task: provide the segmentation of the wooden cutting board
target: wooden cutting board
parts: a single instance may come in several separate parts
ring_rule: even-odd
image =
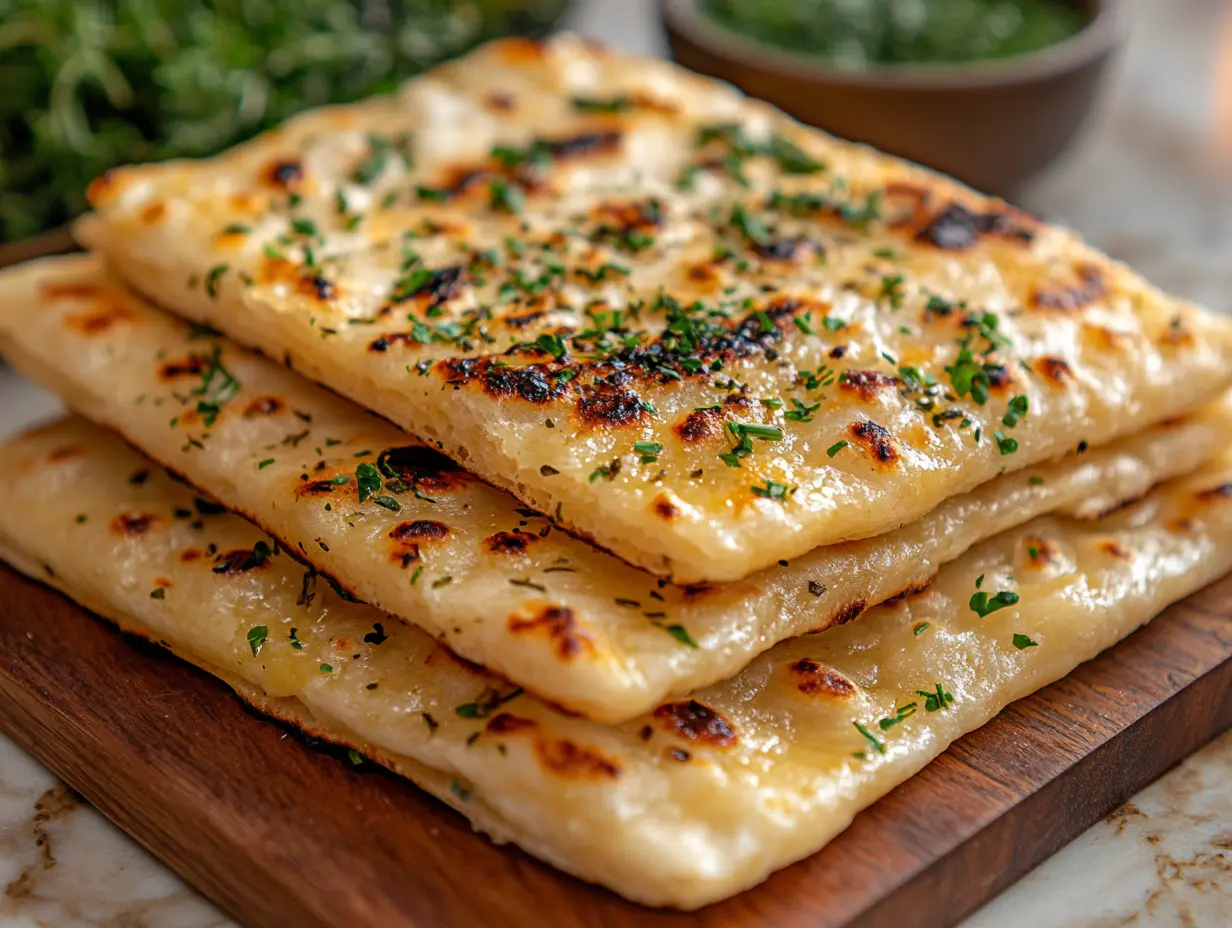
[[[464,818],[397,778],[369,765],[355,769],[338,750],[309,745],[243,707],[224,685],[152,647],[119,634],[57,594],[0,565],[0,727],[199,890],[250,928],[297,926],[643,926],[687,922],[714,927],[950,926],[1001,890],[1232,722],[1232,576],[1172,607],[1154,623],[1047,689],[1013,705],[857,818],[853,826],[823,851],[776,874],[758,888],[690,915],[649,910],[559,873],[511,847],[499,848],[473,832]]]

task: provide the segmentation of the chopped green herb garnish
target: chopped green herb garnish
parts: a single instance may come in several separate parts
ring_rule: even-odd
[[[1015,605],[1021,600],[1019,594],[1011,591],[1002,591],[990,596],[985,590],[973,594],[969,602],[969,608],[982,618],[1001,609]]]
[[[634,451],[642,457],[640,459],[643,464],[653,463],[657,461],[658,455],[662,452],[662,447],[660,443],[651,441],[638,441],[634,443]]]
[[[678,624],[661,626],[664,630],[679,642],[693,649],[699,649],[699,645],[684,627]]]
[[[879,754],[885,754],[885,744],[878,739],[870,730],[860,723],[853,721],[853,725],[862,736],[870,749]]]
[[[386,140],[376,135],[369,135],[370,151],[366,159],[359,164],[352,174],[352,180],[357,184],[368,186],[383,172],[388,162],[390,150],[390,145]]]
[[[368,463],[362,463],[357,466],[355,473],[358,495],[358,501],[362,503],[372,496],[378,493],[382,487],[383,483],[381,476],[376,467]]]
[[[525,195],[520,187],[506,180],[498,178],[493,180],[490,185],[490,207],[495,210],[499,210],[515,214],[520,213],[525,205]]]
[[[991,379],[984,365],[977,363],[969,347],[962,347],[953,365],[944,368],[949,375],[956,394],[960,397],[970,395],[977,404],[982,405],[988,401]]]
[[[767,479],[764,486],[753,486],[750,488],[754,494],[760,497],[773,500],[782,500],[786,498],[791,491],[790,487],[784,484],[778,483]]]
[[[764,440],[781,440],[784,436],[782,429],[774,426],[740,423],[729,423],[728,428],[736,434],[746,436],[758,438]]]
[[[307,218],[293,218],[290,223],[290,227],[293,232],[298,235],[311,238],[315,238],[319,235],[319,231],[314,221]]]
[[[608,98],[597,98],[578,96],[574,96],[571,101],[573,108],[583,112],[616,113],[629,109],[633,105],[631,100],[625,95],[619,95]]]
[[[204,283],[204,291],[211,300],[217,299],[217,290],[220,279],[229,269],[229,265],[224,263],[215,266],[207,273]]]
[[[1003,417],[1002,422],[1007,428],[1012,428],[1016,426],[1019,420],[1027,415],[1029,403],[1027,396],[1015,395],[1009,402],[1006,415]]]
[[[567,345],[561,335],[552,333],[544,333],[539,335],[533,344],[539,349],[548,354],[556,360],[560,360],[568,351]]]
[[[268,626],[257,626],[250,629],[247,633],[247,641],[253,656],[255,657],[261,649],[268,637]]]
[[[917,703],[911,702],[898,707],[897,708],[894,715],[886,718],[882,718],[878,723],[878,727],[883,731],[888,730],[916,713],[918,707]]]
[[[825,165],[810,156],[784,136],[776,133],[770,139],[767,153],[777,162],[783,173],[796,175],[817,173],[825,169]]]
[[[196,406],[196,411],[202,418],[203,424],[207,427],[214,425],[222,406],[236,395],[240,388],[240,383],[221,363],[221,349],[215,346],[211,354],[203,358],[197,358],[208,362],[199,384],[190,391],[190,396],[199,397]]]
[[[475,701],[459,705],[454,709],[457,715],[464,718],[487,718],[499,707],[521,695],[523,691],[519,686],[507,693],[503,694],[491,687],[486,687]]]
[[[994,434],[999,450],[1002,455],[1007,455],[1016,452],[1019,446],[1017,440],[1006,436],[1001,430],[996,430]]]
[[[840,441],[829,447],[826,452],[828,457],[832,458],[844,448],[848,446],[849,442],[846,440],[840,440]]]
[[[926,712],[930,712],[942,711],[950,704],[954,703],[954,698],[951,693],[945,691],[942,683],[938,682],[933,691],[917,691],[918,695],[925,697],[925,708]]]
[[[793,408],[784,413],[784,418],[789,420],[801,422],[811,422],[813,413],[817,411],[821,406],[820,402],[808,404],[796,398],[792,399]]]
[[[1024,650],[1028,648],[1038,646],[1038,643],[1026,635],[1017,633],[1013,635],[1012,642],[1015,648],[1020,650]]]
[[[602,478],[610,481],[619,471],[620,467],[619,459],[615,459],[610,465],[600,465],[589,475],[588,482],[593,483],[598,479]]]
[[[905,279],[902,274],[883,276],[877,299],[887,301],[893,311],[901,308],[905,295],[903,290]]]

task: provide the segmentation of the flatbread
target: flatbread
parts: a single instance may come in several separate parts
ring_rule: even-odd
[[[994,480],[885,536],[820,549],[732,584],[680,587],[667,584],[579,541],[392,427],[279,367],[155,311],[102,272],[97,259],[81,256],[49,260],[0,275],[0,349],[16,366],[64,396],[79,411],[112,428],[222,502],[256,520],[302,558],[335,578],[361,599],[414,622],[467,658],[494,669],[557,704],[598,720],[618,722],[651,710],[663,699],[728,678],[763,650],[786,638],[855,618],[867,606],[926,584],[938,567],[980,540],[1052,510],[1095,516],[1170,476],[1188,473],[1232,440],[1232,421],[1226,404],[1085,454]],[[360,504],[357,474],[363,469],[382,484]],[[371,467],[396,471],[395,482]]]
[[[94,184],[79,235],[138,288],[181,315],[214,325],[428,439],[469,469],[634,564],[682,582],[735,580],[819,546],[889,531],[998,475],[1114,439],[1211,399],[1232,382],[1232,325],[1167,296],[1065,231],[918,167],[826,136],[724,86],[662,62],[613,55],[566,35],[544,42],[498,42],[406,84],[398,95],[306,114],[219,158],[113,170]]]
[[[960,735],[985,723],[1006,704],[1067,673],[1153,616],[1163,607],[1232,568],[1232,467],[1226,463],[1156,491],[1142,501],[1095,522],[1042,519],[986,542],[942,570],[927,592],[873,609],[859,622],[780,644],[757,658],[736,677],[622,725],[606,726],[569,716],[456,657],[426,635],[369,607],[340,600],[246,521],[227,513],[194,514],[194,494],[109,434],[81,420],[68,420],[13,440],[0,449],[0,548],[30,575],[51,583],[125,627],[136,628],[287,714],[402,769],[486,827],[556,866],[645,903],[691,908],[731,895],[818,848],[849,824],[856,812],[914,773]]]

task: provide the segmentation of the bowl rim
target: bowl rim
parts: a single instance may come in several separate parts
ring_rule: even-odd
[[[1093,0],[1094,10],[1087,25],[1066,39],[1033,52],[1004,59],[984,59],[954,64],[904,63],[878,65],[865,71],[842,69],[805,53],[789,50],[733,32],[700,11],[698,0],[659,0],[661,15],[669,32],[676,32],[689,41],[724,60],[790,77],[841,86],[887,89],[969,89],[975,86],[993,88],[1031,83],[1072,71],[1107,54],[1122,43],[1127,32],[1128,19],[1121,0]]]

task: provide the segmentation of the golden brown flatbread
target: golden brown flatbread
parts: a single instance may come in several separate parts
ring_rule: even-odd
[[[600,721],[619,722],[652,710],[662,700],[732,676],[757,654],[788,637],[853,619],[868,606],[926,584],[939,567],[979,541],[1050,511],[1094,515],[1142,494],[1156,481],[1191,472],[1232,438],[1229,408],[1225,404],[1058,462],[999,477],[888,534],[816,550],[733,583],[681,587],[666,583],[576,539],[400,431],[274,364],[154,310],[105,273],[95,257],[54,258],[0,275],[0,349],[15,365],[235,510],[247,514],[359,598],[412,621],[463,654],[556,703]]]
[[[920,168],[804,127],[768,106],[669,64],[612,54],[566,36],[542,42],[498,42],[406,84],[397,95],[309,113],[218,158],[120,169],[96,181],[89,194],[95,210],[77,231],[136,287],[178,313],[219,328],[430,440],[467,468],[634,564],[681,582],[736,580],[819,546],[889,531],[998,475],[1108,442],[1212,399],[1232,382],[1232,325],[1173,299],[1063,230]]]
[[[426,635],[367,606],[342,600],[248,522],[224,512],[202,511],[191,490],[99,428],[72,418],[0,445],[0,551],[20,569],[60,589],[126,628],[143,632],[236,685],[245,697],[364,750],[445,798],[480,826],[563,869],[644,903],[691,908],[731,895],[823,845],[850,822],[854,814],[918,770],[958,736],[981,725],[1012,701],[1059,677],[1147,621],[1167,604],[1232,568],[1232,469],[1225,463],[1155,491],[1139,503],[1093,523],[1043,518],[984,542],[942,570],[927,592],[872,609],[861,621],[776,645],[735,677],[615,727],[571,717],[455,656]]]

